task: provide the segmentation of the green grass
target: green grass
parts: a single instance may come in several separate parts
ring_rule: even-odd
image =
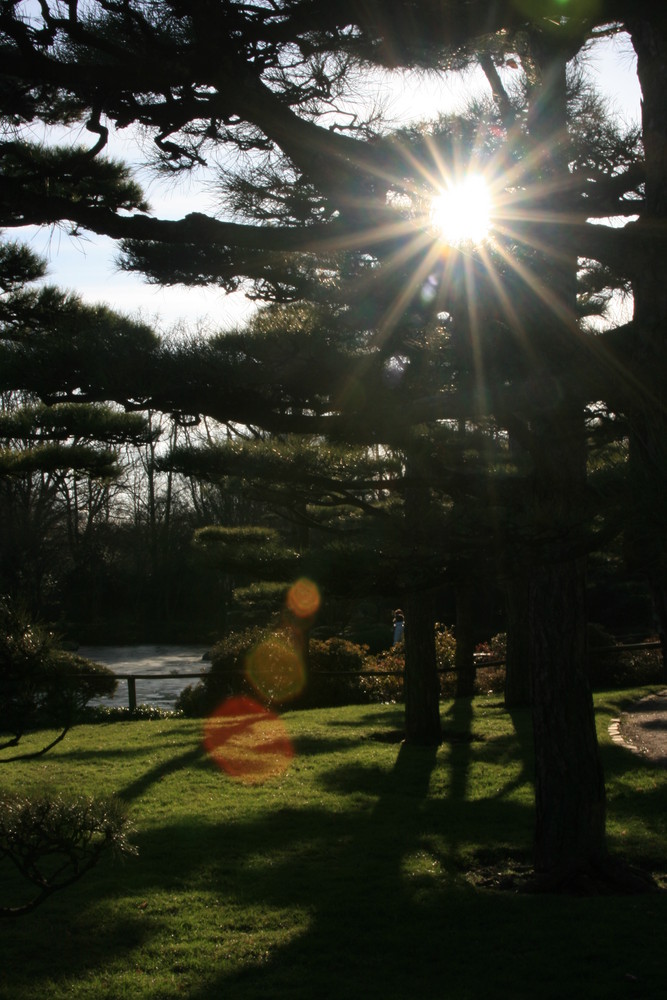
[[[518,868],[529,861],[533,820],[530,723],[526,714],[506,715],[497,696],[442,705],[447,741],[437,752],[405,747],[395,738],[403,723],[400,706],[366,706],[284,715],[296,753],[287,772],[263,784],[245,785],[229,778],[202,753],[200,724],[186,720],[157,720],[81,726],[44,759],[5,766],[0,773],[4,788],[27,790],[59,789],[121,796],[131,816],[138,856],[122,861],[106,860],[80,883],[54,896],[31,915],[0,924],[0,998],[8,1000],[114,998],[269,1000],[277,997],[382,1000],[508,998],[667,998],[667,893],[589,898],[521,894],[482,887],[482,877]],[[600,741],[608,787],[610,848],[649,868],[667,885],[667,772],[610,743],[606,730],[627,692],[597,696]],[[16,887],[3,868],[0,901]]]

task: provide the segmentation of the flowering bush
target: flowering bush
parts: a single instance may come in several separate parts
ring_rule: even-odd
[[[362,689],[372,701],[387,702],[393,703],[402,701],[404,692],[403,675],[405,664],[405,651],[404,642],[402,641],[376,656],[374,665],[368,664],[367,671],[374,671],[361,678]],[[454,671],[456,643],[453,630],[439,622],[435,627],[435,639],[436,667],[439,673],[441,697],[453,697],[454,689]]]
[[[360,675],[370,660],[367,648],[337,637],[324,640],[311,639],[306,652],[304,638],[289,628],[264,629],[256,627],[229,634],[210,651],[211,670],[198,685],[187,687],[178,698],[177,708],[187,715],[196,716],[206,715],[227,698],[241,694],[248,695],[266,704],[284,704],[293,707],[325,707],[354,703],[367,700],[360,684]]]
[[[503,693],[505,686],[505,665],[507,641],[507,636],[505,632],[497,634],[487,641],[478,645],[475,651],[477,659],[476,664],[475,693]],[[491,662],[489,666],[484,665],[487,660]]]
[[[367,659],[366,671],[359,679],[359,688],[365,700],[373,702],[394,703],[402,701],[404,688],[403,675],[405,662],[404,653],[404,643],[401,641],[390,648],[379,653],[376,657]]]
[[[404,686],[405,649],[402,641],[373,657],[366,645],[360,645],[339,637],[311,639],[308,645],[306,664],[300,651],[301,638],[289,629],[272,629],[251,628],[228,636],[211,649],[211,671],[201,682],[184,690],[177,701],[177,709],[188,715],[206,715],[228,697],[244,693],[265,703],[300,708],[324,707],[367,702],[397,703],[403,700]],[[455,659],[456,643],[453,629],[437,623],[435,634],[436,662],[439,675],[441,698],[453,698],[455,693]],[[477,692],[502,691],[504,683],[504,667],[486,667],[480,664],[477,673]],[[504,655],[504,636],[499,635],[479,649],[496,659]]]

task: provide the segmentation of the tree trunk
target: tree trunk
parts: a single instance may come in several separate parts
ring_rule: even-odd
[[[507,709],[529,706],[532,702],[532,687],[529,616],[530,586],[527,577],[518,577],[506,580],[505,591],[507,618],[506,670],[504,702]]]
[[[634,356],[640,389],[630,420],[631,428],[631,483],[635,490],[633,553],[649,584],[659,628],[665,668],[667,673],[667,416],[664,406],[664,388],[667,371],[667,286],[664,276],[664,260],[651,250],[650,233],[663,231],[667,220],[667,21],[663,5],[655,5],[648,16],[645,9],[639,17],[628,16],[626,23],[637,55],[638,75],[642,92],[642,118],[646,176],[645,203],[640,222],[647,239],[646,249],[633,281],[635,339]]]
[[[406,742],[421,746],[437,746],[443,741],[439,709],[439,687],[435,646],[435,627],[432,594],[413,592],[406,595],[404,604],[405,612],[405,720]]]
[[[458,581],[456,588],[456,643],[455,652],[456,698],[473,697],[475,684],[474,635],[476,599],[474,580],[470,574]]]
[[[593,704],[587,676],[586,637],[585,566],[574,554],[579,540],[586,481],[586,451],[582,401],[570,390],[569,379],[579,336],[576,302],[577,257],[544,253],[536,256],[536,286],[549,304],[534,332],[535,372],[541,386],[531,412],[533,475],[532,507],[534,528],[533,567],[530,576],[530,621],[536,797],[535,868],[545,886],[557,888],[603,870],[606,863],[604,785],[598,754]],[[535,33],[531,40],[534,73],[530,101],[531,142],[542,163],[538,188],[546,193],[535,203],[538,211],[562,210],[562,192],[567,190],[569,153],[566,74],[567,53],[545,35]]]
[[[419,578],[420,559],[416,557],[413,569],[408,570],[403,608],[405,615],[404,641],[405,653],[405,679],[404,684],[406,741],[415,745],[436,746],[441,743],[442,735],[439,711],[439,686],[435,645],[435,619],[433,593]],[[427,550],[429,545],[428,529],[431,500],[430,492],[420,475],[418,454],[412,453],[407,457],[404,509],[407,535],[416,553]]]
[[[585,573],[581,561],[565,559],[561,562],[544,565],[535,572],[530,593],[530,619],[533,666],[533,720],[535,749],[536,795],[535,870],[557,885],[602,870],[606,861],[605,834],[605,788],[599,759],[592,698],[587,676],[585,619],[581,612],[584,600]]]

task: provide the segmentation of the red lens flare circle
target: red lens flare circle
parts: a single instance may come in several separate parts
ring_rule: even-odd
[[[319,609],[321,601],[319,590],[316,584],[310,580],[303,578],[296,581],[289,589],[286,601],[289,611],[297,617],[305,619],[314,616]]]
[[[281,718],[247,696],[229,698],[215,710],[205,723],[203,740],[206,751],[216,764],[230,776],[248,784],[259,783],[277,777],[285,772],[294,756],[294,749]]]

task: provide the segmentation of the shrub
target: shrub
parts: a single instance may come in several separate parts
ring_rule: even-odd
[[[436,623],[435,631],[436,665],[439,672],[440,690],[441,698],[453,699],[455,692],[455,665],[456,641],[453,629],[440,623]]]
[[[505,686],[506,673],[504,665],[486,667],[482,666],[477,666],[475,680],[475,694],[504,694]]]
[[[388,649],[391,645],[393,632],[391,624],[379,622],[373,622],[347,626],[343,637],[355,645],[368,647],[370,653],[377,654]]]
[[[187,716],[196,717],[208,715],[222,702],[228,698],[240,694],[252,694],[252,687],[244,674],[248,653],[268,636],[268,630],[257,627],[253,627],[237,632],[231,632],[212,647],[209,654],[211,666],[207,675],[195,685],[188,685],[180,694],[176,703],[177,710],[181,710]]]
[[[298,702],[309,707],[333,707],[348,704],[361,703],[368,700],[362,684],[362,673],[368,664],[374,662],[374,658],[370,657],[367,646],[357,644],[336,636],[324,641],[312,639],[309,645],[309,674],[303,696]]]
[[[11,863],[24,880],[33,886],[31,897],[10,905],[0,905],[0,916],[17,916],[29,912],[55,892],[64,888],[80,878],[98,862],[103,853],[110,850],[127,854],[137,852],[128,842],[128,825],[125,815],[115,800],[97,800],[85,797],[43,797],[31,800],[21,795],[5,795],[0,800],[0,857]]]
[[[353,643],[343,638],[311,639],[308,649],[308,673],[301,676],[301,684],[292,684],[286,673],[294,669],[292,657],[285,649],[292,649],[294,658],[299,656],[294,647],[295,635],[290,630],[253,628],[230,634],[211,649],[211,671],[198,685],[186,687],[177,700],[177,709],[190,716],[205,716],[227,698],[241,694],[249,695],[268,704],[287,704],[295,708],[329,707],[366,702],[396,703],[404,700],[404,643],[400,642],[373,657],[366,646]],[[441,698],[453,698],[455,693],[454,665],[456,644],[453,630],[439,623],[435,632],[436,661],[439,672]],[[479,666],[475,689],[480,693],[504,690],[504,668]],[[495,637],[481,649],[499,659],[504,652],[504,635]],[[268,654],[264,669],[256,669],[253,683],[253,670],[247,666],[258,648]],[[262,683],[256,683],[260,674]]]
[[[173,719],[181,717],[184,713],[155,705],[145,704],[140,704],[132,710],[125,706],[87,706],[79,714],[78,721],[90,724],[107,723],[117,721],[136,721],[141,720],[145,721]]]
[[[507,646],[507,634],[503,632],[495,635],[491,639],[476,646],[475,651],[481,662],[483,662],[482,658],[486,658],[492,661],[504,661],[506,656]]]
[[[404,683],[403,676],[405,663],[404,648],[404,643],[401,641],[390,648],[378,654],[373,661],[367,661],[366,672],[359,680],[361,690],[368,701],[383,703],[396,703],[402,701],[404,696]]]
[[[497,634],[487,641],[477,645],[475,652],[478,658],[476,662],[475,693],[479,694],[494,693],[502,694],[504,692],[506,675],[505,664],[507,641],[507,636],[505,632]],[[491,665],[485,666],[486,660],[491,661]]]
[[[664,682],[665,676],[661,648],[649,649],[620,650],[621,644],[599,624],[589,624],[588,629],[589,661],[589,674],[592,686],[599,689],[633,687]],[[656,636],[646,641],[658,641]]]
[[[368,650],[338,637],[322,640],[312,639],[308,646],[308,671],[300,647],[303,641],[301,636],[288,628],[264,629],[256,627],[231,633],[213,647],[210,653],[211,670],[197,685],[187,687],[178,698],[176,708],[189,716],[205,716],[227,698],[241,694],[248,695],[270,705],[288,704],[292,707],[325,707],[366,701],[358,676],[368,661]]]
[[[0,723],[3,732],[10,737],[4,746],[16,746],[25,733],[36,728],[53,725],[66,730],[73,724],[81,710],[92,697],[113,694],[117,683],[112,671],[75,654],[60,649],[56,636],[42,624],[34,622],[23,612],[14,608],[7,599],[0,602]]]

